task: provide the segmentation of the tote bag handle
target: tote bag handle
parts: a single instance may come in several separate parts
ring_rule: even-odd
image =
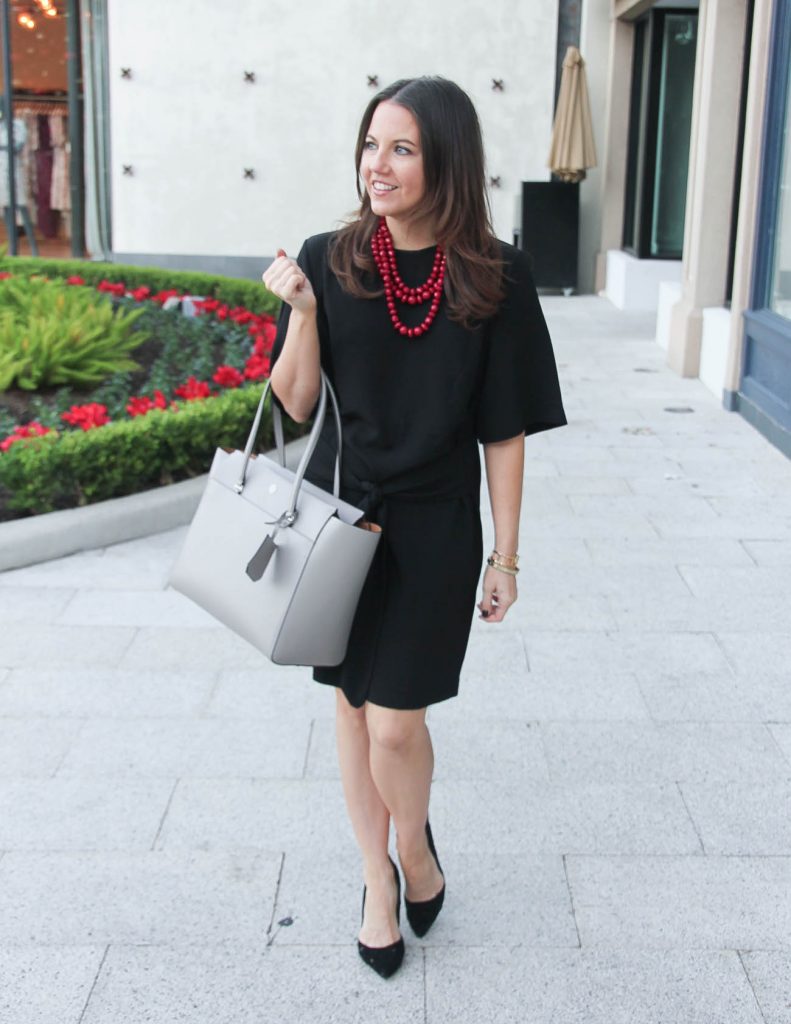
[[[320,368],[321,380],[321,389],[316,413],[308,441],[296,471],[289,508],[283,517],[286,521],[284,525],[291,525],[295,520],[297,515],[296,506],[300,488],[308,464],[316,448],[326,415],[327,397],[328,391],[332,402],[338,445],[335,463],[333,493],[336,498],[340,497],[342,430],[340,413],[337,398],[333,388],[324,370]],[[267,381],[259,402],[244,451],[244,458],[239,478],[233,489],[239,494],[243,492],[249,462],[262,416],[265,400],[271,388],[271,377]],[[281,409],[272,401],[273,423],[278,457],[282,467],[286,464],[284,440]]]

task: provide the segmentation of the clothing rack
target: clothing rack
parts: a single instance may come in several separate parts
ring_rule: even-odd
[[[27,112],[41,114],[65,113],[68,102],[68,97],[42,94],[16,93],[12,96],[14,113]]]

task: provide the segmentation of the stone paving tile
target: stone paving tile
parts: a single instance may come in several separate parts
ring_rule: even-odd
[[[549,722],[540,725],[548,760],[550,777],[557,782],[654,782],[694,780],[699,781],[751,781],[782,782],[791,779],[791,764],[782,754],[766,726],[757,723],[639,722]]]
[[[94,587],[107,590],[145,589],[162,590],[166,585],[169,566],[162,552],[161,544],[155,541],[151,546],[141,545],[136,553],[117,554],[112,551],[122,545],[81,552],[58,559],[0,573],[0,587],[13,586],[38,587],[69,587],[73,588]]]
[[[271,919],[282,859],[279,853],[182,851],[33,853],[8,853],[0,864],[0,944],[15,942],[39,945],[79,945],[91,943],[133,943],[211,946],[264,941]]]
[[[743,540],[742,544],[750,556],[758,565],[773,566],[782,565],[787,566],[791,565],[791,540],[786,541],[764,540]]]
[[[185,848],[208,850],[229,850],[252,849],[285,851],[302,846],[321,852],[354,849],[356,845],[347,817],[341,789],[336,780],[203,779],[193,778],[179,781],[153,849]]]
[[[161,592],[155,592],[143,590],[109,591],[97,589],[82,589],[57,618],[58,624],[101,626],[108,625],[124,626],[189,627],[207,629],[216,628],[217,620],[189,599],[171,588]]]
[[[484,860],[477,854],[442,849],[437,838],[439,858],[445,878],[446,893],[442,911],[428,933],[421,940],[411,931],[402,905],[400,925],[405,942],[413,946],[512,946],[516,945],[576,948],[578,941],[562,857],[558,855],[502,854],[490,853]],[[275,946],[298,946],[348,942],[359,934],[363,880],[360,857],[334,858],[318,868],[314,853],[296,850],[285,855],[274,917],[276,921],[288,918],[293,923],[276,929]],[[399,865],[403,898],[405,881]],[[399,864],[393,842],[391,856]]]
[[[748,856],[702,856],[608,857],[571,855],[566,858],[569,881],[581,944],[585,947],[608,946],[672,949],[791,949],[791,903],[787,897],[791,882],[791,856],[772,857]]]
[[[773,717],[791,719],[791,691],[786,677],[759,675],[749,679],[725,673],[702,673],[693,675],[677,673],[652,673],[645,671],[638,674],[640,690],[653,720],[672,722],[764,722]]]
[[[9,671],[4,680],[0,681],[0,715],[8,716],[71,717],[163,717],[201,714],[207,706],[217,682],[217,673],[193,671],[187,672],[148,670],[142,671],[111,669],[37,669],[18,668]]]
[[[13,944],[0,946],[0,1019],[5,1024],[79,1024],[94,981],[106,952],[106,947],[95,944],[77,946],[69,944],[61,946],[53,945],[30,946]]]
[[[0,717],[0,778],[48,778],[54,775],[85,724],[84,720],[69,718],[31,718],[25,719]]]
[[[370,1024],[374,1021],[390,1024],[411,1024],[424,1018],[424,970],[422,950],[410,948],[397,975],[386,982],[361,961],[353,937],[341,946],[282,947],[259,944],[213,947],[192,947],[111,945],[80,1024],[115,1024],[148,1020],[160,1024],[197,1024],[205,1021],[214,1024],[282,1024],[293,1021],[302,1024]]]
[[[5,625],[28,623],[32,620],[42,623],[53,623],[77,594],[76,589],[65,587],[58,588],[52,587],[0,586],[0,620]]]
[[[265,656],[249,643],[218,623],[213,629],[195,629],[188,627],[142,627],[134,631],[134,636],[118,663],[118,668],[131,669],[160,669],[216,671],[233,668],[258,668],[265,662]],[[75,629],[88,627],[70,627]]]
[[[559,668],[567,672],[574,670],[582,672],[590,665],[597,665],[601,671],[616,672],[637,672],[647,664],[653,666],[656,671],[693,673],[718,671],[731,674],[731,667],[716,637],[710,633],[619,631],[601,633],[534,631],[524,630],[524,639],[530,671],[550,672]]]
[[[516,945],[511,948],[433,948],[426,951],[426,1019],[432,1024],[450,1024],[461,1019],[483,1024],[621,1024],[732,1024],[765,1024],[736,951],[607,949],[545,950]]]
[[[791,622],[786,629],[776,632],[762,631],[740,632],[718,631],[717,640],[734,671],[740,675],[751,677],[760,674],[780,675],[791,680]]]
[[[320,715],[334,714],[336,703],[336,687],[313,681],[310,667],[264,665],[257,669],[236,669],[222,670],[217,673],[217,682],[205,711],[209,717],[248,718],[274,717],[288,724]]]
[[[45,668],[57,665],[65,669],[80,666],[95,668],[99,666],[113,667],[117,665],[132,642],[136,632],[134,628],[113,626],[106,626],[99,630],[91,626],[33,625],[19,623],[10,631],[6,630],[0,638],[0,663],[6,667]]]
[[[590,538],[585,541],[593,563],[597,568],[608,569],[624,566],[676,566],[680,564],[688,566],[697,565],[750,566],[751,558],[739,540],[728,538],[678,538],[674,540],[624,537],[615,539]]]
[[[731,782],[710,783],[693,780],[683,781],[679,787],[689,814],[694,822],[706,854],[718,855],[785,856],[791,852],[791,778],[787,781]]]
[[[634,673],[608,673],[600,671],[594,664],[581,671],[532,671],[514,677],[492,672],[488,678],[474,677],[463,672],[459,695],[453,701],[443,702],[429,709],[430,721],[478,721],[499,716],[509,716],[516,720],[544,721],[563,720],[646,720],[649,716],[648,708]]]
[[[791,990],[791,953],[755,950],[745,950],[740,954],[742,962],[753,989],[758,1004],[763,1014],[765,1024],[787,1024],[789,1017],[789,999],[788,994]]]
[[[95,719],[85,722],[79,736],[73,740],[57,769],[57,777],[131,778],[242,777],[299,778],[303,775],[310,731],[310,722],[290,723],[287,730],[279,717],[243,719],[146,718],[138,717],[125,719]]]
[[[589,783],[501,780],[495,785],[485,781],[438,780],[432,787],[430,814],[433,835],[441,859],[443,848],[488,856],[492,850],[502,854],[593,853],[611,855],[646,853],[693,854],[701,852],[700,840],[675,782]]]
[[[112,780],[71,779],[22,779],[0,780],[0,848],[7,850],[150,850],[158,831],[174,786],[173,780],[145,779],[126,780],[122,787]]]

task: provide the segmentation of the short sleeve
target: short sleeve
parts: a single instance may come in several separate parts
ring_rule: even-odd
[[[476,437],[483,444],[509,439],[523,432],[527,435],[567,424],[552,344],[540,304],[527,256],[523,251],[510,247],[513,258],[505,267],[507,293],[498,312],[489,323],[485,341],[486,349],[476,412]]]
[[[290,303],[283,301],[280,308],[276,325],[276,332],[270,355],[270,374],[283,348],[288,328],[291,309]],[[308,253],[308,239],[302,245],[296,258],[297,264],[305,273],[311,283],[319,303],[318,315],[320,336],[322,332],[323,311],[320,299],[320,289]],[[281,401],[275,392],[274,388],[270,388],[273,401],[284,415],[288,415]]]

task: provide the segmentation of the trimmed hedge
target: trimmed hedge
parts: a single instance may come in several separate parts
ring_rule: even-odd
[[[156,409],[127,421],[119,421],[86,431],[68,431],[59,435],[48,434],[15,443],[0,458],[0,483],[8,509],[35,514],[94,503],[194,477],[208,471],[217,447],[243,449],[264,386],[252,385],[206,399],[178,402],[178,410]],[[273,445],[270,397],[264,411],[255,450],[266,451]],[[285,418],[284,427],[287,438],[301,436],[308,427]]]
[[[0,255],[0,270],[22,275],[42,274],[52,278],[66,278],[78,275],[88,284],[97,285],[104,279],[114,283],[124,282],[129,290],[147,284],[153,292],[175,288],[182,293],[216,298],[231,306],[242,306],[256,313],[269,313],[276,316],[281,301],[264,287],[262,283],[201,272],[177,270],[83,260],[50,259]]]

